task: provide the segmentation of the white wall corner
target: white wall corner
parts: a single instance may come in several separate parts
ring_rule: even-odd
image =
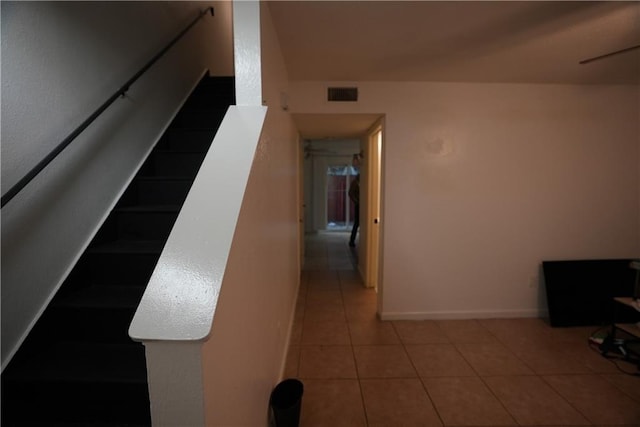
[[[234,56],[235,75],[236,89],[236,105],[243,106],[255,106],[262,105],[262,83],[261,60],[260,15],[260,1],[233,0]]]
[[[204,394],[202,364],[202,348],[203,342],[185,341],[149,341],[145,343],[152,424],[156,427],[186,426],[195,427],[205,426]]]

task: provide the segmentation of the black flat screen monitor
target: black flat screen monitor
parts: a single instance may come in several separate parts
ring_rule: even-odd
[[[635,272],[630,266],[632,259],[603,259],[599,260],[578,260],[546,261],[542,263],[551,326],[597,326],[608,325],[614,322],[638,322],[640,318],[640,312],[631,313],[623,308],[614,307],[613,297],[632,296],[634,292]]]

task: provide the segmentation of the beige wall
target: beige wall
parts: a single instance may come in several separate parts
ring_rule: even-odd
[[[280,91],[286,89],[287,78],[267,8],[262,8],[261,44],[262,48],[263,97],[268,107],[266,121],[256,152],[236,229],[210,336],[203,349],[206,425],[227,426],[251,426],[266,425],[269,394],[280,378],[283,369],[299,284],[299,272],[297,203],[298,167],[297,134],[288,113],[280,109]]]
[[[640,257],[640,243],[638,89],[632,86],[585,86],[502,84],[386,83],[360,82],[358,104],[328,104],[324,99],[326,82],[298,82],[290,84],[290,110],[295,113],[386,113],[386,130],[384,151],[383,286],[382,314],[389,318],[448,318],[538,315],[546,309],[538,276],[540,261],[550,259]]]

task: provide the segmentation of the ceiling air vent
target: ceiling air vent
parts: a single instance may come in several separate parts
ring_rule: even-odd
[[[354,102],[358,100],[358,87],[329,87],[328,90],[328,101],[350,102]]]

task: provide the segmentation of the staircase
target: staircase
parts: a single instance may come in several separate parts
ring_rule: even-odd
[[[2,374],[2,426],[147,426],[151,424],[144,346],[129,339],[128,327],[180,209],[228,106],[234,103],[234,80],[230,77],[204,77],[147,159],[13,359]]]

